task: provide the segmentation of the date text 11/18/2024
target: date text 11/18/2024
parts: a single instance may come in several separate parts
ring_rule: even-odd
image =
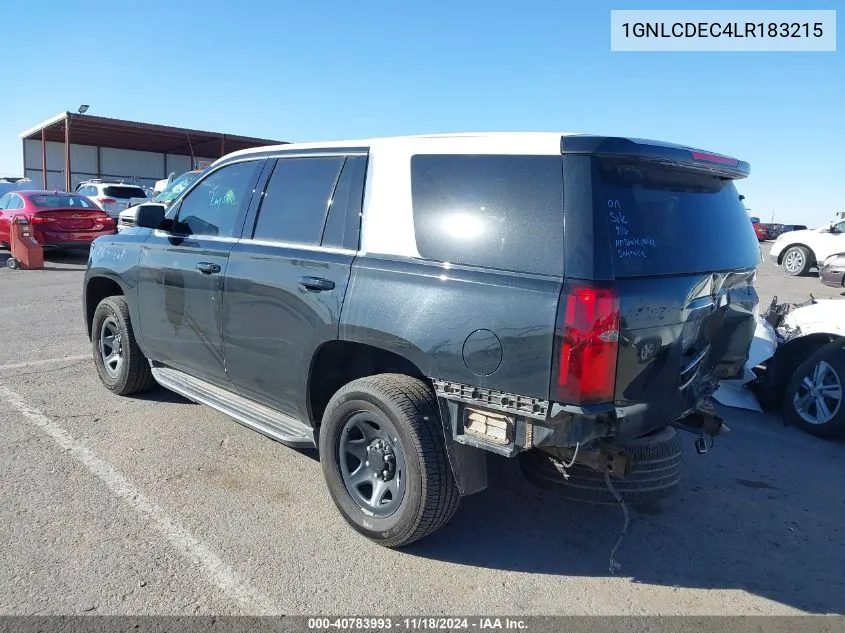
[[[419,617],[397,618],[359,617],[321,618],[308,618],[308,630],[350,630],[373,631],[406,630],[528,630],[528,625],[524,620],[504,617]]]

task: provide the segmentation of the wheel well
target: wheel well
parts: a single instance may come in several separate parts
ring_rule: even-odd
[[[792,374],[802,362],[816,351],[828,344],[835,339],[835,335],[820,333],[815,333],[792,339],[781,345],[777,350],[774,357],[766,363],[766,382],[772,401],[778,401]]]
[[[778,265],[781,265],[785,254],[788,250],[794,247],[802,247],[808,251],[810,255],[813,264],[817,263],[816,262],[815,254],[812,248],[804,244],[800,243],[794,243],[788,245],[781,249],[780,253],[778,254],[777,261]]]
[[[323,414],[330,399],[341,387],[358,378],[384,373],[397,373],[425,379],[425,375],[415,364],[403,357],[383,349],[364,344],[345,341],[332,341],[322,346],[317,352],[312,362],[308,382],[308,413],[313,426],[319,426]]]
[[[100,302],[107,297],[114,296],[124,295],[123,290],[119,284],[111,279],[103,277],[97,277],[89,280],[86,289],[85,303],[86,317],[86,325],[89,341],[91,337],[91,327],[95,311]]]

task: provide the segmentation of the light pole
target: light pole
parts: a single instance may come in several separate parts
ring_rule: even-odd
[[[70,122],[73,114],[69,112],[66,112],[65,125],[65,191],[71,191],[72,181],[71,177],[70,138]],[[89,104],[81,104],[77,110],[77,115],[84,115],[89,109]]]

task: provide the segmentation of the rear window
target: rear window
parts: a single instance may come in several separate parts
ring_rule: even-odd
[[[759,248],[757,238],[745,208],[732,181],[712,176],[647,164],[596,159],[597,169],[596,204],[599,212],[605,214],[612,244],[616,277],[628,277],[710,272],[755,267],[759,262]]]
[[[104,189],[104,196],[107,197],[120,199],[141,198],[147,198],[145,190],[139,187],[125,186],[106,186]]]
[[[561,276],[563,269],[563,215],[562,162],[560,156],[470,155],[415,155],[411,160],[413,214],[418,251],[425,259],[497,269]]]
[[[34,195],[29,197],[30,201],[39,208],[46,209],[94,209],[98,208],[87,198],[79,195],[48,194],[50,195]]]

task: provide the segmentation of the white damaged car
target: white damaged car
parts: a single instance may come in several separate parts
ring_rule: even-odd
[[[722,382],[714,397],[724,405],[761,411],[765,409],[781,409],[785,424],[794,425],[809,433],[822,437],[845,436],[845,404],[842,397],[845,384],[845,299],[817,300],[812,298],[803,304],[778,303],[775,297],[765,313],[759,318],[744,378]]]

